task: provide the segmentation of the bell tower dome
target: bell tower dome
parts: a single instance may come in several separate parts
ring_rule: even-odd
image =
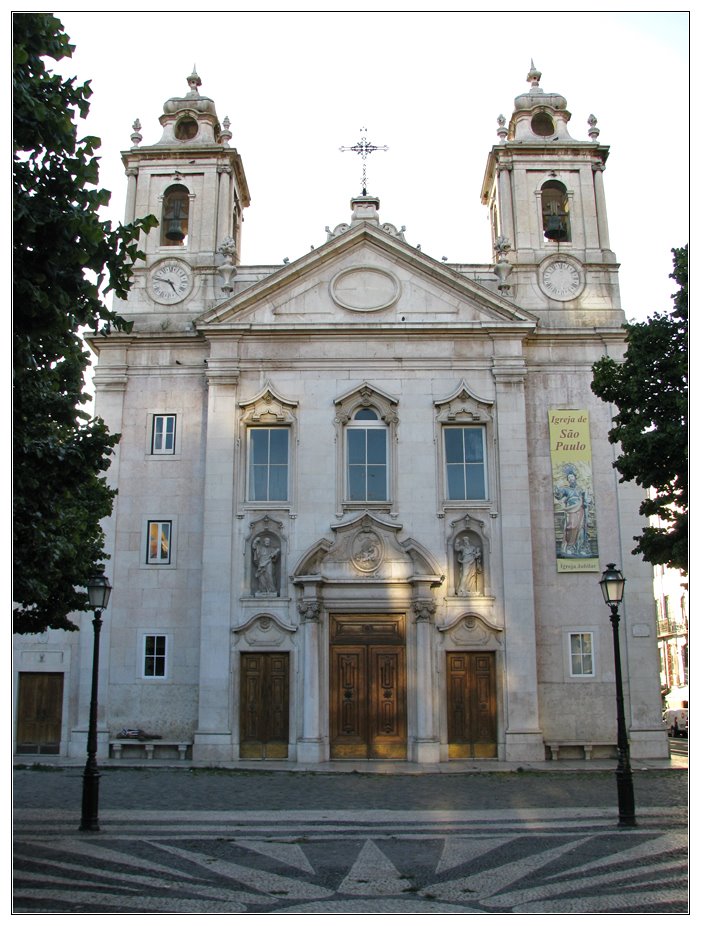
[[[250,204],[250,196],[241,158],[237,150],[229,146],[232,136],[228,117],[220,123],[213,100],[200,94],[201,80],[195,68],[187,79],[188,93],[166,100],[159,120],[162,128],[161,138],[152,145],[142,146],[141,123],[134,122],[131,149],[121,153],[128,181],[125,221],[129,222],[138,216],[153,214],[160,225],[141,240],[140,246],[147,256],[134,267],[135,282],[126,302],[115,301],[115,310],[129,319],[139,315],[141,325],[162,324],[180,315],[193,318],[229,295],[231,278],[240,262],[243,209]]]
[[[588,141],[579,141],[569,134],[570,113],[563,95],[544,91],[540,85],[541,74],[532,63],[527,78],[531,89],[516,97],[509,124],[503,115],[497,119],[499,141],[489,155],[482,188],[481,201],[489,207],[492,242],[500,278],[522,306],[554,324],[581,325],[620,323],[620,302],[616,257],[610,248],[603,178],[609,148],[598,143],[597,118],[589,116]]]

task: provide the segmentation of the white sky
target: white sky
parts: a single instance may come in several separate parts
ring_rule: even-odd
[[[541,88],[564,95],[571,113],[570,135],[586,141],[590,112],[598,118],[599,142],[612,148],[604,177],[612,248],[620,261],[623,305],[630,319],[671,308],[671,248],[687,244],[689,233],[689,70],[687,13],[307,12],[124,12],[56,12],[77,50],[58,70],[92,82],[94,93],[85,132],[102,138],[100,185],[112,191],[111,218],[122,220],[126,186],[119,151],[129,148],[133,120],[141,119],[144,146],[158,141],[164,100],[187,93],[186,79],[195,64],[202,82],[200,93],[214,100],[220,120],[229,115],[233,137],[230,144],[241,153],[252,200],[244,214],[242,264],[277,263],[298,258],[327,239],[323,228],[349,221],[351,196],[360,193],[361,158],[338,148],[355,144],[366,125],[369,142],[390,147],[367,158],[368,191],[381,197],[380,219],[405,227],[407,241],[437,259],[477,264],[491,260],[487,210],[479,201],[487,155],[497,141],[497,115],[511,116],[514,97],[530,89],[526,80],[531,58],[542,73]]]

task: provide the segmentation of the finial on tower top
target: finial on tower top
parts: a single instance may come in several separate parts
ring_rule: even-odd
[[[527,80],[531,83],[532,90],[539,90],[539,82],[542,74],[535,66],[531,58],[531,65],[530,70],[527,76]]]
[[[187,79],[190,90],[188,96],[195,97],[199,97],[199,92],[198,88],[201,86],[202,82],[196,71],[196,67],[194,64],[192,74]]]

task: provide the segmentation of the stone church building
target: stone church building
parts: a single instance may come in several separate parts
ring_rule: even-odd
[[[591,365],[604,354],[621,357],[624,350],[616,257],[609,240],[603,176],[609,152],[591,115],[580,140],[571,136],[565,98],[540,88],[540,72],[531,67],[527,91],[516,97],[510,120],[501,115],[479,193],[490,220],[494,261],[487,265],[445,263],[406,242],[403,228],[381,218],[379,199],[364,190],[347,204],[330,202],[327,241],[298,259],[275,266],[240,265],[244,212],[251,200],[241,155],[194,72],[185,91],[164,104],[160,140],[145,145],[137,122],[123,161],[128,179],[126,220],[153,213],[161,224],[145,238],[131,294],[114,308],[134,323],[132,331],[94,339],[96,412],[122,438],[107,478],[120,491],[106,529],[107,574],[113,587],[101,637],[98,756],[152,755],[215,763],[257,759],[309,764],[346,759],[445,763],[457,758],[528,761],[616,754],[616,709],[611,625],[598,584],[605,563],[616,562],[627,578],[621,634],[626,713],[633,757],[665,757],[651,568],[629,552],[640,529],[638,489],[618,483],[608,436],[613,411],[590,392]],[[92,659],[91,613],[75,617],[82,631],[20,638],[16,646],[15,746],[17,754],[85,755]],[[147,742],[120,738],[122,730],[142,730]]]

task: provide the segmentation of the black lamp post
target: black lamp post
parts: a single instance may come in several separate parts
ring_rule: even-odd
[[[82,811],[80,830],[99,831],[98,809],[99,797],[99,772],[96,759],[97,747],[97,703],[99,664],[99,642],[102,623],[101,616],[102,612],[107,606],[112,588],[101,568],[90,580],[87,586],[89,601],[94,613],[93,625],[94,635],[91,694],[87,748],[87,760],[83,776]]]
[[[636,826],[634,792],[628,739],[626,734],[621,664],[619,638],[619,626],[620,620],[618,609],[624,594],[625,578],[614,564],[608,564],[599,583],[606,603],[611,611],[611,621],[613,632],[617,714],[617,739],[618,761],[616,773],[619,813],[619,826]]]

